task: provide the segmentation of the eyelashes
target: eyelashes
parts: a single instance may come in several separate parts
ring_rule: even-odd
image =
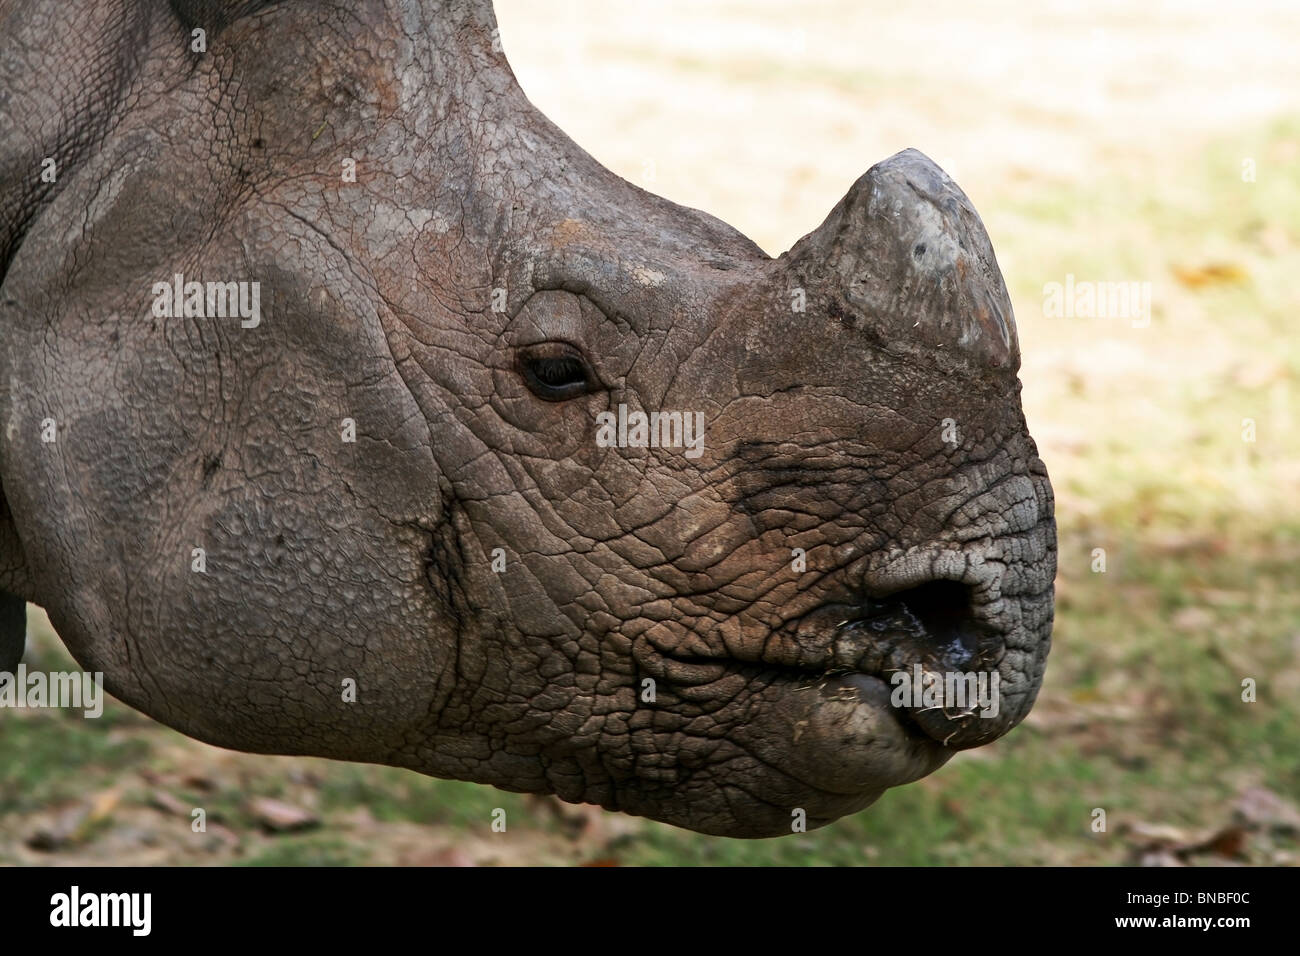
[[[535,396],[545,401],[556,402],[568,400],[588,393],[596,387],[596,378],[584,356],[574,347],[562,342],[547,342],[518,349],[517,368],[526,385]]]

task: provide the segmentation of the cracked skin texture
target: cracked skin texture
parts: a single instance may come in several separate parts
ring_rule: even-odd
[[[787,834],[796,807],[821,826],[1013,727],[1033,705],[1050,643],[1055,550],[1051,489],[1020,410],[1014,318],[986,235],[964,194],[921,154],[909,150],[867,171],[820,227],[777,260],[719,220],[644,192],[605,170],[529,104],[497,48],[490,4],[465,2],[225,3],[0,0],[0,224],[5,270],[0,307],[0,590],[44,606],[73,655],[120,699],[192,737],[242,750],[378,762],[640,814],[704,832],[740,836]],[[926,734],[891,712],[878,679],[829,667],[828,634],[796,623],[819,608],[935,582],[960,584],[980,625],[978,655],[1003,681],[1000,717]],[[189,281],[261,281],[262,322],[153,317],[151,286],[179,272]],[[691,460],[678,449],[597,447],[594,416],[619,407],[704,413],[704,454]],[[569,401],[540,401],[518,372],[520,351],[545,342],[568,342],[588,364],[592,388]],[[904,642],[892,654],[934,663],[933,649]],[[57,183],[38,182],[45,156],[59,159]],[[207,30],[207,52],[189,51],[194,26]],[[202,547],[207,573],[191,571],[191,549]],[[343,418],[356,421],[356,442],[340,440]],[[944,418],[956,422],[960,441],[942,440]],[[43,420],[57,422],[57,441],[41,441]],[[356,681],[357,702],[342,701],[344,680]]]

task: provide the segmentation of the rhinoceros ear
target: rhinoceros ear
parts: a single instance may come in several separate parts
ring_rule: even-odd
[[[919,151],[909,148],[872,167],[858,179],[818,229],[803,238],[786,255],[795,273],[808,279],[810,297],[819,292],[828,311],[842,322],[854,325],[885,343],[949,354],[956,360],[993,368],[1019,368],[1019,352],[1012,306],[987,233],[970,200],[945,172]]]

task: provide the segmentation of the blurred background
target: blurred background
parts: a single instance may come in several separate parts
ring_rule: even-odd
[[[113,702],[98,722],[60,711],[8,711],[0,725],[0,863],[501,864],[1295,864],[1300,861],[1300,82],[1300,6],[1292,2],[899,2],[753,0],[497,0],[502,44],[532,101],[601,162],[642,187],[727,220],[775,256],[813,229],[867,167],[908,146],[924,151],[958,181],[984,218],[1013,298],[1023,354],[1024,410],[1057,490],[1060,555],[1055,643],[1038,705],[1022,726],[993,746],[961,754],[930,778],[886,794],[871,810],[812,833],[751,842],[706,837],[622,816],[386,768],[231,753],[191,741]],[[1149,282],[1150,318],[1052,317],[1044,287],[1066,283]],[[73,668],[40,611],[30,608],[28,667]],[[207,832],[191,832],[192,808],[206,809]],[[491,831],[493,809],[506,810],[507,832]]]

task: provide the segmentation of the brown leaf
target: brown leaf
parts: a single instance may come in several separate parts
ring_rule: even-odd
[[[1292,803],[1270,790],[1260,787],[1245,789],[1238,798],[1233,807],[1236,818],[1245,824],[1267,830],[1274,830],[1289,833],[1300,833],[1300,810]]]
[[[1149,849],[1156,848],[1176,848],[1188,844],[1188,835],[1185,830],[1170,825],[1135,822],[1125,826],[1124,831],[1134,843]]]
[[[422,848],[416,848],[399,855],[397,862],[399,866],[416,867],[444,867],[464,868],[477,867],[478,863],[474,859],[467,851],[455,845],[440,848],[432,851]]]
[[[169,815],[189,817],[193,809],[168,791],[161,789],[154,789],[149,796],[149,804],[155,808]]]
[[[1171,624],[1176,630],[1188,633],[1206,632],[1210,631],[1216,620],[1213,614],[1204,608],[1196,606],[1190,606],[1179,609],[1171,618]]]
[[[61,810],[50,819],[39,825],[24,841],[30,849],[46,852],[53,852],[64,848],[75,842],[74,838],[88,817],[88,809],[84,806],[79,805]]]
[[[1179,867],[1187,865],[1175,855],[1167,850],[1154,850],[1144,852],[1138,855],[1137,862],[1139,866],[1148,867]]]
[[[1227,858],[1240,858],[1245,855],[1247,830],[1243,827],[1234,825],[1221,828],[1206,835],[1193,836],[1180,828],[1161,824],[1147,824],[1139,822],[1124,827],[1124,831],[1133,846],[1134,854],[1142,865],[1179,865],[1177,861],[1186,861],[1195,855],[1208,853]]]
[[[1190,288],[1201,288],[1213,284],[1236,283],[1244,282],[1249,276],[1247,270],[1241,265],[1234,263],[1209,263],[1198,266],[1188,267],[1175,265],[1171,269],[1179,282]]]
[[[213,792],[218,789],[217,784],[210,776],[195,773],[186,775],[182,781],[185,786],[203,792]]]
[[[1200,852],[1209,852],[1221,856],[1231,858],[1239,858],[1243,856],[1246,844],[1246,830],[1239,826],[1228,826],[1214,834],[1200,845],[1186,848],[1180,855],[1185,856]]]
[[[267,797],[255,797],[248,802],[248,809],[265,831],[272,833],[294,832],[312,828],[319,825],[319,819],[313,814],[302,808],[286,802]]]
[[[235,832],[220,823],[208,821],[206,831],[206,849],[210,852],[217,852],[233,850],[239,847],[240,839]]]
[[[118,805],[122,795],[120,789],[114,788],[98,792],[91,798],[86,823],[93,824],[110,817]]]
[[[88,841],[97,830],[97,825],[111,818],[121,799],[121,791],[115,787],[95,794],[82,803],[61,809],[51,818],[36,828],[27,838],[25,842],[30,849],[48,852],[64,849]]]

